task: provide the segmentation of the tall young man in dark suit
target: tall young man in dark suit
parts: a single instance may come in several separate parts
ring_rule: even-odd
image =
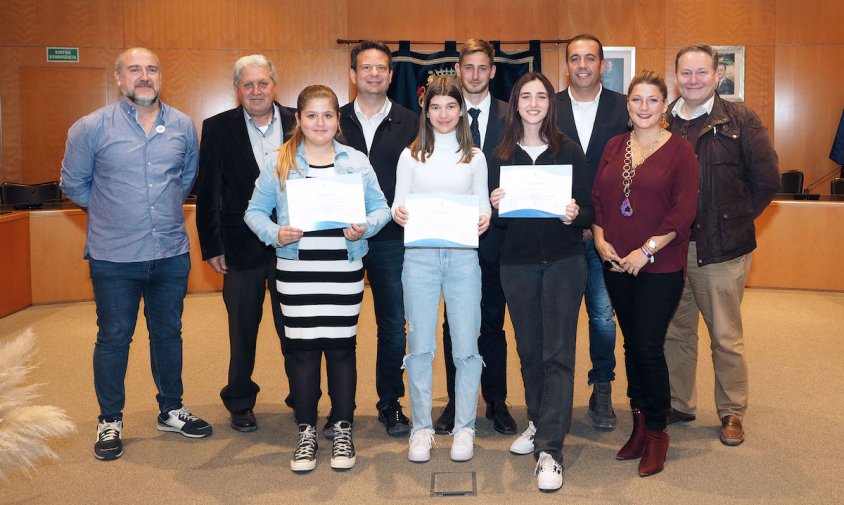
[[[418,126],[417,115],[386,97],[392,76],[391,52],[385,44],[373,41],[363,41],[352,49],[350,79],[357,89],[357,96],[354,101],[340,108],[340,122],[346,144],[368,155],[388,204],[392,205],[395,191],[397,162],[401,153],[415,138]],[[363,259],[373,298],[377,328],[376,380],[378,420],[384,424],[388,435],[405,436],[410,432],[409,420],[403,413],[400,401],[405,392],[402,371],[406,342],[403,296],[401,279],[404,256],[403,228],[391,220],[380,232],[369,239],[369,252]]]
[[[225,406],[231,412],[231,427],[240,432],[255,431],[257,425],[253,410],[260,387],[251,378],[254,367],[258,328],[262,317],[265,292],[269,285],[274,321],[279,339],[285,333],[275,284],[275,251],[261,242],[244,223],[243,217],[261,167],[272,160],[285,137],[293,128],[295,121],[293,112],[274,101],[277,76],[273,63],[261,54],[241,57],[234,65],[234,86],[240,101],[240,106],[206,119],[203,123],[197,189],[197,226],[203,258],[216,272],[224,275],[223,294],[229,320],[230,359],[227,384],[220,393]]]
[[[480,353],[485,363],[481,380],[482,395],[487,404],[486,417],[493,421],[494,429],[503,434],[516,433],[516,424],[509,412],[506,402],[507,391],[506,376],[506,337],[503,329],[506,303],[500,280],[499,248],[504,234],[502,230],[491,225],[488,230],[480,239],[478,252],[482,275],[481,328],[478,343]],[[489,160],[503,138],[507,109],[507,104],[491,96],[489,89],[490,80],[495,77],[494,49],[486,40],[470,39],[464,42],[458,61],[455,67],[460,77],[474,142]],[[447,376],[447,386],[449,401],[434,424],[435,430],[440,433],[452,431],[454,424],[454,393],[455,367],[451,358],[451,343],[447,320],[443,328],[444,353]],[[488,174],[489,192],[497,186],[498,174]]]
[[[593,179],[608,139],[628,131],[628,116],[625,96],[602,87],[601,77],[606,67],[601,41],[593,35],[581,34],[570,39],[566,49],[566,67],[569,83],[568,88],[557,93],[558,111],[558,126],[567,135],[580,144],[585,153],[589,170]],[[588,412],[596,429],[613,430],[617,420],[612,407],[611,392],[611,383],[614,379],[616,330],[611,303],[604,284],[602,264],[593,243],[591,230],[585,229],[583,234],[587,266],[587,285],[585,300],[589,323],[590,357],[593,365],[588,374],[588,383],[593,386]]]

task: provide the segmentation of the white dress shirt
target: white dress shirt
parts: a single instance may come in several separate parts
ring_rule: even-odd
[[[380,110],[369,119],[360,108],[356,99],[353,104],[355,114],[361,125],[367,148],[367,152],[371,151],[372,144],[377,128],[390,112],[392,103],[389,99],[386,99]]]
[[[571,101],[574,120],[581,146],[584,152],[588,149],[592,134],[595,122],[601,94],[602,86],[599,84],[598,92],[594,100],[586,102],[577,101],[572,94],[570,86],[568,91]]]

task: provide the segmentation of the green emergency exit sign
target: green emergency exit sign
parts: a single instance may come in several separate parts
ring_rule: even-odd
[[[46,47],[47,61],[50,62],[70,62],[79,63],[79,49],[74,47]]]

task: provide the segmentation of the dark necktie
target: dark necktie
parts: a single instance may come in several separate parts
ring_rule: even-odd
[[[481,112],[480,109],[474,108],[470,108],[468,112],[472,119],[471,123],[470,125],[473,143],[477,147],[481,148],[481,137],[480,135],[478,118]]]

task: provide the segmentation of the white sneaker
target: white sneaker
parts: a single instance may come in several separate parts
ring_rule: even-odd
[[[560,489],[563,483],[563,466],[555,460],[551,455],[543,451],[540,453],[535,472],[537,477],[537,481],[539,490],[548,492]]]
[[[475,434],[475,430],[472,428],[462,428],[453,433],[453,439],[450,456],[453,461],[461,462],[471,460],[473,457],[473,443]]]
[[[430,452],[431,448],[434,443],[434,429],[422,429],[415,432],[411,433],[409,443],[408,460],[415,462],[426,462],[430,460]]]
[[[534,423],[529,420],[528,428],[510,445],[510,452],[519,455],[524,455],[534,453],[534,441],[536,430]]]

